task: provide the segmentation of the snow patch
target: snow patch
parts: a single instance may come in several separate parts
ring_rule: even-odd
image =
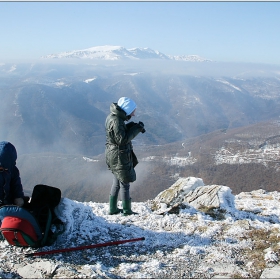
[[[235,89],[236,90],[241,91],[239,92],[243,91],[238,87],[232,84],[227,81],[219,79],[218,81],[217,79],[217,81],[227,85]]]
[[[232,152],[231,150],[224,147],[220,148],[216,153],[214,157],[215,159],[215,164],[218,165],[225,163],[230,164],[237,164],[256,163],[260,163],[266,166],[268,162],[279,162],[280,160],[280,147],[279,143],[274,145],[264,145],[263,147],[256,149],[247,149],[243,151]]]
[[[153,156],[149,156],[145,158],[142,158],[142,161],[148,161],[161,162],[165,162],[170,165],[173,166],[185,166],[192,165],[198,160],[190,155],[190,153],[188,157],[167,157]]]
[[[87,157],[83,157],[84,160],[88,162],[98,162],[98,160],[95,160]]]
[[[97,79],[97,77],[93,77],[95,78],[92,78],[84,80],[85,83],[89,83]]]

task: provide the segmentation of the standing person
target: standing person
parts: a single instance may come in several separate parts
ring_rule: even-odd
[[[14,204],[20,207],[24,206],[24,195],[19,172],[18,168],[16,166],[17,152],[14,146],[10,142],[2,141],[0,144],[0,206],[10,204]]]
[[[107,116],[105,124],[106,132],[106,148],[105,153],[107,166],[112,172],[114,176],[109,201],[109,215],[117,214],[121,212],[125,215],[137,214],[131,210],[131,198],[129,193],[130,183],[136,181],[136,174],[134,168],[137,165],[138,161],[133,151],[131,140],[135,138],[140,132],[144,133],[145,131],[143,122],[136,123],[132,122],[126,123],[132,116],[135,116],[136,104],[133,100],[127,97],[121,97],[117,103],[112,103],[110,107],[110,114]],[[122,210],[117,207],[117,204],[119,191],[121,191],[121,196],[123,208]]]

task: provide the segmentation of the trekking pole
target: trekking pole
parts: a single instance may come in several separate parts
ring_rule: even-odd
[[[45,255],[59,253],[67,252],[81,250],[89,249],[93,248],[110,246],[122,244],[130,242],[134,242],[142,240],[145,240],[145,237],[140,237],[142,238],[137,238],[128,240],[114,241],[109,242],[105,243],[90,245],[76,247],[61,249],[47,251],[37,252],[33,253],[25,254],[26,257],[36,256],[40,256]]]

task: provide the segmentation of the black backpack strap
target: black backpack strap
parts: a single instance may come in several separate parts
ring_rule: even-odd
[[[51,228],[52,215],[50,209],[48,209],[47,218],[47,220],[45,226],[44,232],[44,236],[41,242],[41,246],[44,246],[47,242],[47,240],[49,236],[50,226]]]

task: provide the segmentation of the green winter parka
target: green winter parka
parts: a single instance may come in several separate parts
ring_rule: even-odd
[[[138,162],[136,157],[133,151],[133,147],[131,141],[134,138],[139,134],[142,128],[136,123],[132,122],[125,124],[125,121],[129,120],[130,116],[127,116],[124,110],[121,109],[116,103],[112,103],[110,107],[110,113],[107,117],[105,122],[106,134],[106,147],[105,151],[106,163],[108,167],[112,172],[120,181],[125,183],[134,182],[136,179],[136,174],[134,168]]]

